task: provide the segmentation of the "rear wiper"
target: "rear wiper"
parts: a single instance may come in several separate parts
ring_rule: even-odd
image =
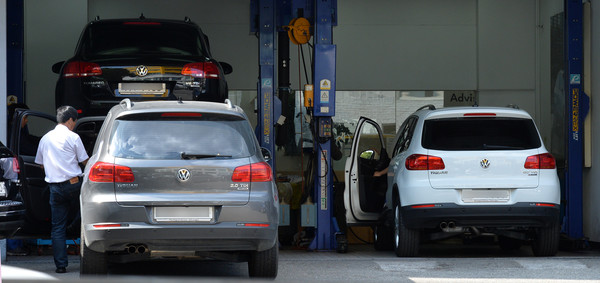
[[[228,158],[232,157],[231,155],[209,154],[188,154],[184,152],[183,152],[180,154],[182,159],[189,160],[199,159],[206,158],[223,157]]]
[[[497,145],[493,145],[483,144],[483,149],[497,149],[501,150],[504,149],[508,150],[513,149],[525,149],[522,147],[511,146]]]

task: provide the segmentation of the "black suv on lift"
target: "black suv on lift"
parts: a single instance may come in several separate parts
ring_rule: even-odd
[[[123,99],[128,97],[132,100],[170,100],[177,99],[222,102],[228,97],[228,88],[224,75],[232,72],[232,67],[228,63],[219,62],[212,57],[208,38],[197,25],[187,18],[183,21],[169,20],[147,19],[142,15],[139,19],[124,19],[94,20],[85,27],[79,40],[74,56],[66,61],[58,62],[52,66],[53,72],[60,74],[56,86],[55,99],[56,107],[63,105],[70,105],[78,109],[80,117],[96,115],[106,115],[109,109]]]

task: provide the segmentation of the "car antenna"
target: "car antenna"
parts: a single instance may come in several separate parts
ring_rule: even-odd
[[[100,19],[99,15],[98,14],[95,18],[95,21],[99,21]]]
[[[146,19],[143,13],[140,14],[142,15],[138,18],[141,20],[145,20]]]
[[[181,95],[178,99],[178,103],[182,104],[183,102]]]
[[[189,23],[191,21],[189,17],[185,16],[184,19],[184,21]]]

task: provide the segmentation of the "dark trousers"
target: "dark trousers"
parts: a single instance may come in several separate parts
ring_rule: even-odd
[[[79,197],[81,185],[80,181],[74,184],[71,184],[67,181],[62,183],[49,183],[50,193],[50,202],[52,218],[52,231],[51,229],[52,244],[55,264],[57,268],[62,267],[67,267],[68,263],[66,239],[66,231],[69,224],[69,213],[73,208],[79,206]]]

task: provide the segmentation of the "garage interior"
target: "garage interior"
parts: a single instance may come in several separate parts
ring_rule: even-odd
[[[95,18],[136,18],[143,14],[146,18],[181,19],[188,17],[200,26],[210,39],[213,56],[233,65],[233,73],[227,76],[230,100],[245,110],[260,133],[268,132],[268,143],[261,135],[258,140],[275,152],[275,171],[281,183],[280,197],[293,213],[303,205],[317,203],[315,222],[303,223],[304,227],[316,227],[320,236],[310,247],[324,250],[335,249],[335,225],[331,222],[333,184],[343,181],[345,161],[356,122],[361,115],[372,118],[382,126],[391,143],[397,129],[408,115],[424,104],[432,104],[439,108],[463,105],[499,106],[516,105],[533,115],[546,146],[556,158],[569,217],[564,218],[563,233],[573,240],[600,242],[600,207],[594,204],[600,201],[600,175],[594,163],[600,162],[600,153],[592,146],[598,138],[600,121],[593,114],[600,104],[591,99],[593,92],[599,92],[600,82],[592,80],[592,73],[600,67],[600,41],[592,36],[594,28],[600,30],[600,22],[592,16],[600,13],[600,7],[591,1],[551,0],[493,0],[363,1],[357,0],[329,1],[280,1],[130,0],[60,0],[54,1],[0,0],[0,28],[9,31],[0,35],[0,54],[6,54],[7,60],[0,60],[0,98],[7,104],[14,101],[25,103],[32,109],[54,114],[54,92],[57,76],[51,69],[52,65],[71,56],[84,25]],[[316,181],[305,178],[306,172],[323,170],[311,167],[308,151],[313,147],[313,139],[304,119],[302,91],[305,84],[313,84],[317,96],[320,76],[330,78],[333,83],[331,100],[319,101],[332,108],[319,114],[331,128],[332,137],[324,164],[331,164],[334,174],[328,173],[326,200],[307,199],[307,190],[318,190]],[[292,19],[304,16],[317,28],[318,6],[331,5],[324,15],[332,22],[320,23],[329,39],[316,32],[307,44],[282,43],[289,38],[286,28]],[[277,54],[282,55],[284,47],[289,49],[289,85],[281,85]],[[338,160],[332,159],[332,142],[340,148],[344,156]],[[295,238],[295,229],[284,240],[295,245],[308,245]],[[265,123],[263,109],[269,103],[270,122]],[[2,141],[6,144],[6,123],[0,123]],[[282,226],[301,225],[287,219]],[[272,84],[266,89],[265,79],[271,79]]]

